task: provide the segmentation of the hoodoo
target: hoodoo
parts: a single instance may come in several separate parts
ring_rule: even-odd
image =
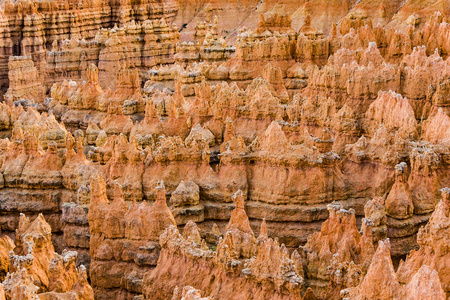
[[[7,0],[0,3],[0,300],[201,300],[450,299],[450,59],[450,0],[315,0],[225,1],[147,0],[137,1]]]

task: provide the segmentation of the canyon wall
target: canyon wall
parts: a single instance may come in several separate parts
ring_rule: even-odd
[[[162,44],[158,43],[159,50],[147,45],[160,40],[156,37],[166,30],[161,24],[173,20],[178,10],[179,4],[175,1],[113,1],[109,2],[95,1],[65,1],[21,2],[5,1],[2,5],[0,28],[2,42],[1,51],[1,60],[4,66],[0,71],[1,90],[6,91],[10,86],[9,82],[11,78],[18,80],[14,72],[19,72],[22,64],[14,63],[9,65],[10,72],[5,68],[10,56],[30,56],[40,80],[46,83],[48,89],[53,82],[72,77],[80,80],[87,63],[92,61],[98,64],[100,59],[106,62],[112,60],[120,60],[120,53],[122,49],[118,49],[118,44],[127,43],[141,43],[142,50],[132,49],[136,51],[146,53],[152,52],[150,60],[154,60],[155,52],[162,51],[165,55],[168,48]],[[125,31],[119,32],[113,29],[131,22],[146,23],[145,29],[135,25],[131,30],[139,41],[124,37]],[[148,34],[146,43],[137,36]],[[110,36],[111,29],[114,34]],[[36,102],[40,100],[37,96]],[[105,45],[110,38],[112,39]]]
[[[0,276],[6,299],[34,299],[110,299],[364,299],[368,298],[443,299],[449,295],[447,231],[450,148],[449,27],[446,1],[336,1],[230,2],[78,2],[5,3],[0,18],[1,61],[0,80],[4,102],[0,103],[0,227],[5,236],[0,239]],[[43,229],[33,247],[27,227]]]
[[[32,222],[25,215],[21,214],[19,224],[16,233],[16,239],[15,243],[7,236],[2,236],[0,249],[2,262],[2,274],[7,271],[6,277],[2,276],[3,281],[0,287],[0,299],[9,300],[32,300],[69,299],[94,300],[94,292],[89,284],[86,269],[83,265],[77,267],[75,262],[77,258],[77,252],[64,250],[61,254],[56,253],[51,240],[51,227],[45,220],[43,215],[39,214]]]

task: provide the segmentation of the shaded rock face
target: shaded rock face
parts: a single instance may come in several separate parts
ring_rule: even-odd
[[[82,144],[78,144],[77,152],[74,151],[76,143],[72,135],[68,133],[64,125],[59,123],[53,115],[40,114],[32,107],[28,107],[25,112],[21,106],[7,109],[11,122],[17,126],[10,129],[12,132],[11,141],[2,152],[2,209],[1,216],[2,230],[13,237],[18,234],[14,231],[21,224],[19,214],[23,213],[34,218],[41,212],[51,225],[51,238],[56,250],[60,252],[65,248],[79,251],[78,262],[88,265],[88,248],[89,240],[86,214],[87,206],[77,198],[82,198],[82,187],[87,185],[90,175],[96,172],[87,162],[82,152]]]
[[[450,180],[449,27],[447,1],[436,0],[424,1],[324,1],[204,2],[146,1],[4,3],[0,16],[0,88],[4,93],[0,109],[0,228],[5,235],[0,240],[0,299],[18,299],[92,299],[152,299],[420,299],[448,297],[448,184]]]
[[[356,226],[355,210],[351,209],[346,211],[340,203],[333,203],[328,205],[329,217],[322,225],[321,231],[310,235],[306,244],[300,248],[304,258],[306,274],[308,278],[328,282],[328,286],[326,291],[320,291],[318,286],[315,294],[322,294],[323,298],[337,297],[340,290],[344,287],[350,287],[358,285],[361,275],[366,272],[374,253],[372,234],[373,221],[369,219],[362,219],[362,228],[363,234],[361,235]]]
[[[415,273],[420,271],[424,267],[432,268],[437,274],[442,285],[443,290],[448,294],[450,289],[448,274],[448,269],[444,266],[448,264],[449,252],[444,245],[448,245],[446,238],[449,230],[450,204],[449,200],[450,190],[446,188],[442,190],[442,200],[436,206],[436,208],[426,226],[421,228],[417,235],[417,241],[420,248],[411,252],[407,257],[405,261],[400,263],[397,273],[400,283],[406,283],[415,280],[412,285],[419,286]],[[420,272],[425,274],[425,271]]]

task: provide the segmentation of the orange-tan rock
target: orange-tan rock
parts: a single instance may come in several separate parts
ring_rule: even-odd
[[[199,231],[196,225],[190,221],[185,227],[182,236],[174,226],[169,226],[160,238],[161,252],[156,269],[148,272],[144,278],[144,296],[148,299],[166,299],[172,297],[178,300],[180,292],[178,286],[183,286],[188,281],[195,287],[199,288],[204,294],[212,298],[238,299],[242,297],[246,298],[271,299],[275,297],[282,299],[292,299],[301,297],[304,286],[301,267],[301,260],[297,252],[290,257],[285,246],[267,237],[266,226],[264,221],[260,231],[260,237],[256,240],[248,222],[241,191],[234,195],[236,205],[226,229],[224,236],[219,242],[216,251],[208,249],[205,241],[200,238]],[[183,289],[183,295],[188,289],[198,297],[202,296],[201,292],[191,287]]]
[[[61,255],[54,252],[54,248],[51,241],[51,231],[50,226],[45,220],[41,213],[32,223],[26,216],[22,215],[16,235],[16,248],[12,247],[6,243],[1,244],[1,252],[10,250],[8,262],[10,263],[11,267],[6,277],[1,285],[1,291],[0,295],[5,299],[11,300],[48,299],[69,299],[94,300],[94,293],[87,280],[86,270],[84,266],[76,267],[75,262],[77,256],[77,252],[64,250]]]
[[[325,297],[337,297],[340,287],[351,286],[357,285],[360,279],[360,275],[365,273],[374,253],[372,237],[372,230],[373,222],[369,219],[363,219],[363,223],[362,227],[363,233],[362,237],[357,229],[354,210],[345,210],[340,203],[328,204],[329,217],[322,225],[321,231],[313,234],[308,237],[308,242],[301,249],[303,253],[306,267],[306,273],[309,279],[321,280],[330,283],[327,289]],[[322,293],[318,289],[317,294]]]
[[[0,277],[6,277],[5,298],[76,299],[101,299],[335,299],[342,298],[409,299],[448,298],[446,227],[450,154],[449,13],[446,0],[417,1],[326,1],[202,2],[165,0],[161,2],[4,2],[0,15],[0,87],[4,101],[0,106],[0,228],[4,235],[0,242]]]
[[[106,181],[100,174],[92,177],[90,184],[91,194],[88,217],[90,229],[90,250],[92,258],[90,273],[93,287],[97,297],[107,297],[128,298],[142,292],[142,278],[145,272],[155,267],[159,254],[160,248],[157,242],[160,234],[171,225],[177,225],[166,203],[165,187],[162,181],[156,188],[157,198],[153,205],[148,205],[146,201],[139,203],[134,202],[129,209],[125,203],[121,185],[117,182],[115,183],[113,200],[109,202],[106,192]]]
[[[11,56],[8,65],[9,73],[8,71],[9,87],[4,97],[7,103],[11,104],[15,101],[23,99],[30,100],[34,103],[43,103],[45,94],[45,90],[42,84],[43,83],[38,71],[33,62],[31,56]]]
[[[445,264],[448,257],[448,251],[441,247],[445,234],[448,229],[448,203],[449,191],[447,187],[442,190],[442,198],[432,215],[428,224],[419,230],[418,237],[419,249],[411,252],[407,257],[405,261],[401,261],[396,273],[394,270],[390,254],[391,247],[389,240],[380,241],[376,252],[372,259],[372,262],[362,282],[356,287],[341,291],[341,295],[346,299],[365,299],[369,298],[386,299],[394,299],[398,298],[411,299],[446,299],[448,295],[448,281]]]

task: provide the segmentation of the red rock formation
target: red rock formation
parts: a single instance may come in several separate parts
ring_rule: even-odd
[[[360,278],[357,274],[364,274],[372,259],[373,252],[372,231],[373,222],[369,219],[363,219],[363,235],[361,236],[356,227],[356,220],[354,210],[345,210],[340,203],[328,204],[329,217],[322,225],[321,231],[313,234],[308,237],[308,242],[301,249],[304,254],[304,258],[306,267],[306,275],[308,279],[320,280],[330,283],[326,292],[327,297],[335,297],[340,288],[354,286],[358,284]],[[320,293],[320,285],[314,288],[318,289],[316,293]]]
[[[414,275],[407,285],[401,285],[395,272],[390,256],[390,245],[389,240],[380,241],[377,251],[373,257],[372,262],[364,278],[358,287],[342,290],[340,295],[345,299],[370,299],[374,298],[379,299],[418,299],[422,297],[425,299],[446,299],[446,296],[439,280],[438,273],[427,265],[423,265]]]
[[[83,124],[87,127],[90,120],[85,118],[84,112],[91,111],[94,115],[94,122],[109,135],[114,134],[129,133],[133,125],[130,119],[123,114],[128,115],[143,112],[145,105],[139,87],[139,78],[137,70],[122,70],[117,73],[117,87],[115,91],[107,90],[105,91],[100,87],[98,70],[95,65],[90,65],[87,73],[88,77],[88,81],[79,85],[72,81],[69,82],[65,81],[52,87],[52,94],[53,100],[50,104],[51,109],[66,125],[71,126]]]
[[[182,181],[180,183],[172,194],[170,200],[172,213],[176,221],[177,225],[182,225],[188,223],[188,221],[200,222],[204,221],[204,206],[199,204],[200,195],[199,192],[199,186],[190,180],[186,182]]]
[[[15,247],[14,242],[12,239],[5,235],[0,238],[0,280],[4,280],[8,272],[10,267],[9,256],[10,251],[13,251]],[[1,291],[0,294],[1,295]]]
[[[407,166],[405,162],[400,164],[396,165],[396,179],[394,184],[385,202],[386,210],[386,214],[391,217],[398,219],[405,219],[411,217],[414,209],[411,197],[411,193],[406,183],[406,177],[405,175]]]
[[[401,288],[394,270],[390,255],[390,244],[388,239],[384,241],[380,241],[376,252],[373,257],[369,268],[361,283],[356,288],[352,288],[340,293],[347,297],[346,293],[350,291],[350,295],[347,296],[352,299],[394,299],[401,296]]]
[[[32,223],[22,214],[16,236],[16,247],[12,248],[6,244],[2,244],[1,251],[12,250],[9,257],[11,265],[10,271],[7,275],[1,286],[3,299],[11,300],[46,299],[68,299],[93,300],[94,296],[92,289],[87,281],[86,270],[84,266],[76,267],[75,262],[77,256],[77,252],[63,250],[62,256],[54,252],[54,248],[51,241],[51,229],[49,224],[45,220],[41,213]]]
[[[290,257],[284,245],[280,246],[277,240],[268,239],[264,222],[257,242],[248,224],[248,218],[244,210],[242,192],[238,191],[235,195],[236,207],[229,222],[226,233],[217,246],[217,251],[209,250],[204,241],[200,238],[197,226],[191,222],[187,223],[182,236],[174,226],[170,226],[160,237],[160,243],[162,248],[157,268],[147,273],[144,278],[144,294],[147,299],[166,299],[172,296],[178,300],[180,292],[177,286],[183,286],[188,281],[211,298],[218,298],[236,299],[254,297],[261,299],[272,299],[276,297],[280,299],[292,299],[300,297],[300,293],[303,288],[303,279],[299,273],[301,262],[297,252]],[[183,293],[187,293],[187,289],[200,298],[200,292],[189,286]],[[257,255],[252,257],[252,248],[256,249]],[[268,266],[264,263],[266,259]]]
[[[269,278],[274,284],[277,291],[279,291],[283,289],[294,290],[297,285],[303,285],[303,267],[301,258],[297,251],[294,251],[290,256],[284,244],[280,246],[277,239],[273,240],[267,236],[267,231],[265,219],[261,225],[260,234],[256,242],[256,256],[252,257],[246,264],[246,268],[242,271],[245,275],[262,284]],[[295,275],[289,274],[293,272]]]
[[[2,52],[3,57],[10,55],[31,55],[36,67],[40,73],[41,81],[46,76],[45,81],[52,82],[66,76],[75,76],[79,78],[86,61],[98,60],[98,51],[92,42],[100,28],[111,28],[118,23],[123,25],[131,21],[138,21],[150,19],[150,22],[164,18],[172,19],[178,9],[178,4],[172,1],[167,1],[160,3],[148,1],[144,3],[103,3],[98,1],[77,4],[66,2],[56,3],[48,2],[37,4],[28,3],[20,4],[7,2],[2,13],[2,37],[5,41]],[[58,43],[65,49],[58,53],[57,49]],[[1,78],[6,78],[7,70],[3,70]],[[48,52],[47,61],[50,64],[46,66],[46,50],[54,50]],[[44,68],[48,72],[44,76]],[[86,52],[80,49],[86,47]],[[80,43],[82,47],[75,45]],[[159,30],[156,28],[157,35]]]
[[[387,222],[385,203],[384,199],[381,197],[377,197],[370,200],[365,204],[364,209],[365,218],[370,220],[373,224],[372,225],[373,243],[386,238],[387,231],[386,220]]]
[[[440,280],[443,289],[448,295],[450,288],[448,274],[446,265],[448,260],[449,254],[445,247],[447,233],[449,229],[449,208],[450,210],[449,197],[450,191],[446,188],[442,190],[442,200],[437,204],[428,224],[420,229],[417,235],[417,241],[420,248],[411,252],[403,263],[400,263],[397,273],[400,283],[407,283],[416,280],[414,275],[423,266],[433,269],[437,274]],[[428,274],[423,269],[421,273]],[[415,286],[413,282],[411,286]]]
[[[14,292],[35,293],[29,278],[39,273],[38,287],[52,290],[46,299],[82,296],[64,295],[81,278],[77,289],[84,290],[86,279],[75,271],[75,264],[85,263],[99,299],[153,296],[163,298],[290,298],[311,297],[338,298],[340,289],[353,288],[356,297],[395,297],[400,298],[441,297],[448,289],[441,266],[446,264],[429,253],[440,253],[419,228],[439,213],[439,189],[449,185],[449,160],[449,41],[448,11],[444,1],[287,1],[207,3],[197,2],[73,2],[6,3],[0,15],[0,62],[10,61],[8,78],[6,63],[0,69],[0,83],[8,103],[0,106],[0,228],[12,238],[22,212],[32,219],[41,212],[50,223],[54,247],[59,253],[64,248],[78,251],[77,259],[67,251],[62,258],[47,254],[49,267],[36,268],[36,260],[25,273],[18,269],[14,276],[25,283]],[[381,241],[390,238],[390,252],[385,241],[377,257],[387,265],[371,262],[372,241]],[[395,282],[391,267],[413,250],[411,255]],[[182,240],[172,225],[186,225]],[[373,280],[389,288],[371,287]],[[378,278],[377,269],[389,279]],[[159,246],[159,236],[168,228]],[[333,200],[343,204],[334,209]]]
[[[439,108],[438,112],[433,116],[428,119],[423,125],[424,129],[423,138],[428,141],[432,143],[447,144],[449,143],[450,133],[450,117],[444,112],[442,108]]]
[[[414,112],[407,99],[403,98],[399,95],[391,92],[392,93],[381,93],[375,101],[370,105],[368,110],[366,113],[367,131],[372,135],[379,126],[379,125],[383,124],[388,131],[394,130],[398,130],[398,135],[403,138],[414,137],[417,133],[417,124],[414,116]]]
[[[186,286],[181,290],[177,287],[175,288],[172,300],[209,300],[212,298],[208,297],[202,297],[201,295],[201,291],[197,290],[194,288],[190,286]]]
[[[156,187],[157,199],[151,207],[145,201],[139,204],[135,202],[128,208],[124,200],[122,188],[117,182],[115,184],[113,201],[109,201],[106,194],[106,182],[99,174],[91,178],[91,198],[88,216],[91,237],[90,242],[90,248],[92,259],[90,271],[90,277],[97,297],[129,297],[142,292],[142,278],[144,273],[155,266],[160,249],[156,241],[165,228],[176,223],[166,203],[164,186],[162,183]]]
[[[35,283],[41,291],[46,291],[50,285],[49,266],[55,252],[51,239],[51,227],[45,220],[41,213],[32,223],[25,215],[21,215],[19,226],[16,232],[16,245],[15,252],[17,255],[10,256],[11,262],[11,273],[25,268],[27,273],[32,277]]]
[[[8,65],[9,73],[8,71],[9,86],[8,90],[4,97],[5,97],[6,102],[11,104],[15,101],[22,99],[31,100],[36,103],[43,103],[45,92],[39,73],[34,64],[30,56],[11,56]]]
[[[353,299],[365,299],[369,298],[386,299],[400,298],[411,299],[446,299],[446,292],[448,296],[448,279],[445,265],[448,258],[448,252],[441,246],[444,242],[447,228],[449,207],[448,203],[449,193],[448,188],[444,188],[442,192],[443,199],[440,201],[432,215],[428,224],[420,229],[418,235],[418,239],[419,249],[411,252],[407,257],[405,261],[401,261],[396,273],[391,260],[390,251],[390,240],[380,241],[377,251],[373,257],[372,262],[364,278],[358,287],[348,289],[341,291],[341,297]]]

